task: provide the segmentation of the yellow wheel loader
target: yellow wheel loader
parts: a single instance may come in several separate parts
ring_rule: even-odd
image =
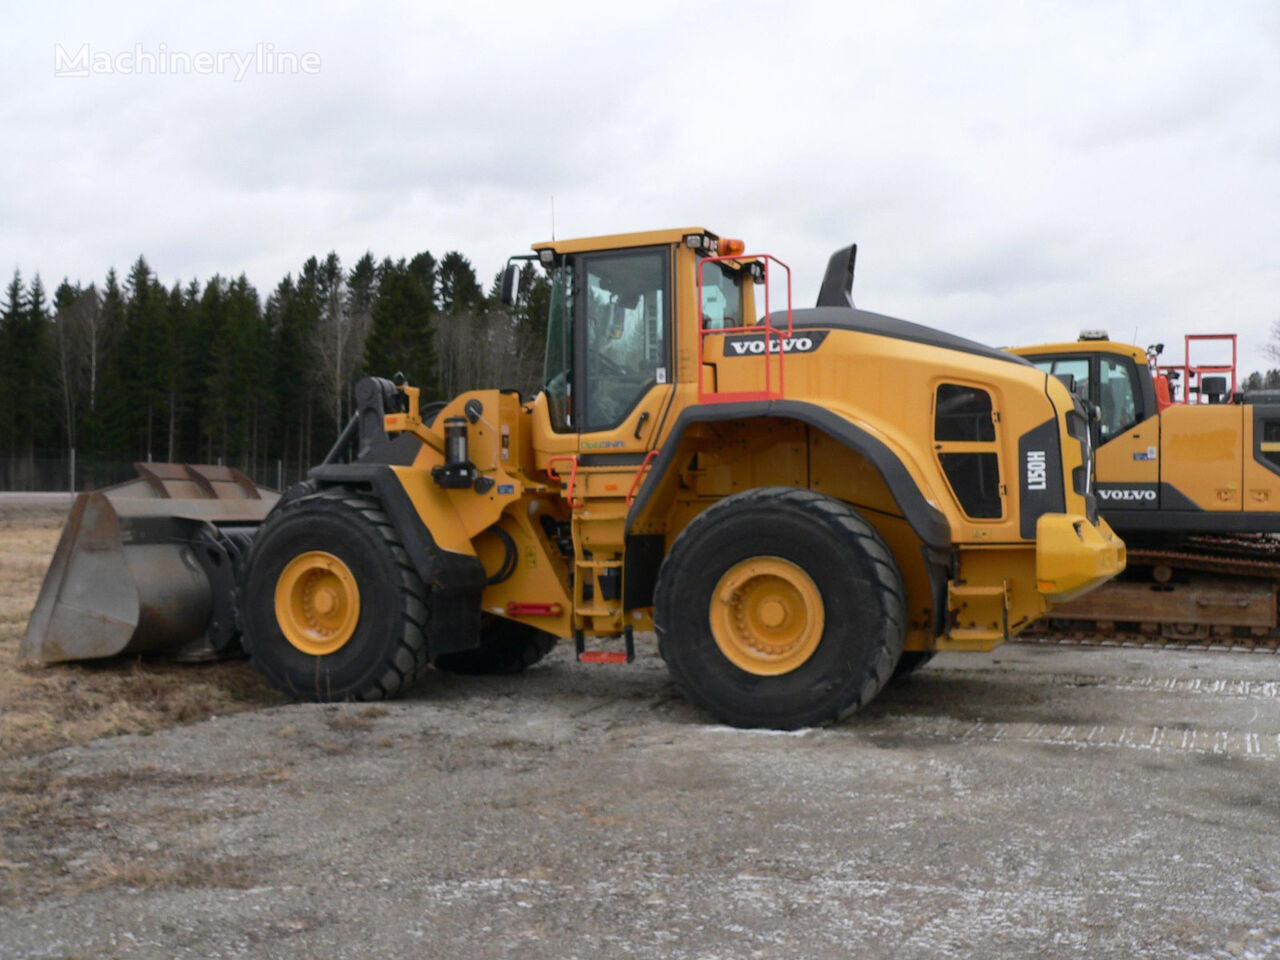
[[[243,649],[271,684],[299,698],[326,700],[394,697],[429,670],[514,671],[538,659],[558,640],[572,640],[582,663],[627,662],[634,654],[633,632],[653,629],[674,680],[694,704],[726,724],[791,728],[837,720],[870,701],[893,675],[916,667],[937,650],[986,650],[1012,637],[1051,608],[1113,577],[1124,567],[1125,547],[1095,512],[1086,408],[1064,384],[1016,357],[949,334],[854,308],[850,297],[855,247],[832,256],[815,309],[792,309],[787,266],[700,227],[542,243],[508,263],[503,286],[508,297],[523,260],[548,271],[552,291],[543,389],[530,399],[499,389],[471,391],[443,404],[424,405],[415,386],[367,377],[357,387],[358,413],[324,462],[271,508],[246,554],[227,555],[237,580],[212,606],[233,611]],[[58,605],[83,596],[55,567],[27,635],[28,653],[45,659],[92,654],[87,614],[75,636],[58,634]],[[127,519],[134,508],[117,496],[117,511]],[[217,521],[203,540],[218,542]]]
[[[1092,594],[1057,608],[1033,632],[1058,640],[1275,649],[1280,646],[1275,585],[1280,576],[1280,424],[1280,397],[1242,395],[1236,391],[1234,334],[1187,335],[1183,364],[1161,365],[1162,344],[1146,348],[1110,341],[1104,331],[1085,331],[1077,342],[1012,348],[1042,370],[1067,381],[1095,407],[1090,437],[1095,449],[1096,494],[1101,513],[1124,538],[1130,550],[1125,575]],[[1216,362],[1194,362],[1193,347],[1204,357],[1208,347]]]

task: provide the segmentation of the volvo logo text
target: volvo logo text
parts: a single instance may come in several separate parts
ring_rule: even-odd
[[[796,352],[808,352],[812,350],[814,345],[811,339],[807,337],[799,337],[795,338],[782,338],[780,341],[783,353]],[[737,355],[754,354],[765,354],[765,343],[763,339],[741,342],[731,342],[729,345]],[[772,352],[777,352],[775,348]]]
[[[798,334],[790,337],[776,335],[772,337],[768,352],[774,354],[810,353],[818,349],[826,338],[828,331],[814,331],[810,333]],[[757,355],[764,355],[766,351],[765,337],[761,335],[747,334],[749,335],[730,336],[725,339],[725,357]]]
[[[1157,492],[1153,489],[1140,489],[1136,488],[1124,489],[1116,489],[1099,489],[1095,492],[1101,500],[1112,501],[1121,501],[1154,502],[1157,498]]]

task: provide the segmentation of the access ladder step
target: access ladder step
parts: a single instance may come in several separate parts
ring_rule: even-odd
[[[635,652],[633,629],[629,626],[625,626],[623,633],[626,651],[586,650],[584,635],[581,630],[575,631],[574,635],[576,656],[578,661],[585,664],[622,664],[634,662]]]

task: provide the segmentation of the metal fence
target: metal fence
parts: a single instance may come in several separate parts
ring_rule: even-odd
[[[60,491],[79,492],[96,489],[132,479],[137,475],[132,460],[108,460],[75,456],[69,451],[60,454],[10,458],[0,457],[0,491]],[[281,490],[305,478],[307,472],[313,464],[279,459],[252,466],[236,463],[225,464],[240,470],[261,486]]]

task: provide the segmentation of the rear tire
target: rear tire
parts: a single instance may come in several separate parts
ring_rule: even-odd
[[[704,511],[678,536],[660,571],[655,596],[655,627],[662,655],[676,684],[692,702],[719,720],[735,726],[789,729],[835,722],[867,704],[888,681],[901,654],[905,635],[905,589],[893,555],[875,529],[847,504],[805,489],[769,486],[728,497]]]
[[[426,590],[389,519],[375,499],[348,491],[331,490],[287,502],[272,513],[258,534],[240,582],[241,614],[244,646],[254,665],[271,685],[290,696],[314,701],[375,700],[392,698],[409,688],[427,669]],[[345,620],[328,612],[354,608],[359,611]],[[325,564],[340,572],[326,582]]]
[[[482,627],[479,648],[441,655],[433,662],[436,668],[443,671],[466,675],[517,674],[544,658],[557,645],[558,637],[531,626],[508,619],[496,617]]]

